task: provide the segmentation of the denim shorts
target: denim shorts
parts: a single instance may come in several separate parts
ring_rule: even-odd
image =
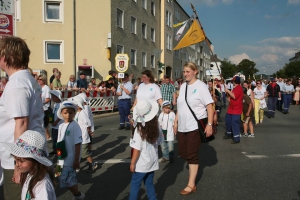
[[[76,170],[69,166],[63,166],[62,171],[60,177],[60,187],[63,188],[68,187],[66,188],[71,187],[73,187],[71,186],[77,185]]]

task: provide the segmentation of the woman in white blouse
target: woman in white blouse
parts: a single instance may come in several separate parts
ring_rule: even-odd
[[[261,107],[261,103],[264,102],[265,102],[265,97],[267,97],[267,92],[265,88],[265,87],[262,86],[262,84],[261,80],[257,80],[256,85],[256,87],[253,92],[254,94],[254,109],[255,121],[255,125],[259,125],[258,124],[263,122],[264,112],[263,108]]]
[[[180,157],[184,159],[188,162],[189,166],[189,180],[187,185],[179,194],[186,195],[196,191],[196,178],[198,171],[199,166],[198,153],[201,143],[200,135],[198,128],[198,124],[190,110],[185,100],[185,93],[187,88],[187,101],[189,105],[195,114],[198,120],[202,121],[206,121],[205,129],[206,137],[212,136],[213,113],[214,115],[213,106],[213,100],[210,94],[206,84],[201,81],[197,79],[196,75],[198,74],[197,68],[195,63],[189,62],[184,65],[183,74],[185,78],[186,82],[181,85],[180,90],[179,96],[177,100],[177,112],[175,121],[174,126],[174,132],[177,136],[179,152]]]

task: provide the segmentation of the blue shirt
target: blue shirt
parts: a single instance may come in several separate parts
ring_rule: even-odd
[[[88,85],[86,80],[84,79],[79,78],[77,81],[77,88],[83,88],[87,89]]]
[[[122,92],[122,95],[118,97],[119,101],[121,99],[131,99],[130,93],[129,95],[125,93],[125,91],[120,88],[120,83],[118,87],[117,90],[117,92]],[[131,94],[133,87],[133,86],[131,82],[129,81],[125,82],[127,83],[122,82],[124,83],[121,83]]]

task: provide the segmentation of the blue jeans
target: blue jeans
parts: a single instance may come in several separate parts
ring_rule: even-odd
[[[222,96],[223,104],[226,105],[226,92],[222,92]]]
[[[174,141],[163,141],[161,145],[162,152],[163,158],[170,159],[168,158],[173,158],[174,156]]]
[[[281,92],[281,100],[278,100],[277,103],[277,108],[280,112],[282,109],[283,102],[284,98],[284,95],[282,91]]]
[[[269,117],[274,117],[275,115],[275,111],[276,105],[278,98],[279,97],[268,97],[268,107]]]
[[[147,191],[147,196],[149,200],[157,200],[156,195],[155,188],[153,182],[154,175],[154,171],[145,173],[138,172],[134,172],[132,175],[129,198],[129,200],[137,200],[141,184],[142,180],[143,181]]]
[[[283,100],[284,104],[284,111],[288,112],[287,111],[289,110],[290,104],[292,100],[292,94],[284,94]]]
[[[226,131],[228,136],[233,136],[233,140],[236,141],[240,141],[240,125],[241,115],[235,114],[230,114],[226,113],[225,119],[226,123]]]
[[[131,99],[125,99],[127,100],[123,99],[125,100],[118,100],[118,107],[120,118],[120,126],[123,127],[126,125],[128,128],[130,125],[128,117],[130,115],[131,103]]]

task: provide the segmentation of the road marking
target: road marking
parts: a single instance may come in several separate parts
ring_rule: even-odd
[[[259,159],[268,158],[268,156],[264,155],[246,155],[248,158],[253,159]]]
[[[131,159],[111,159],[107,160],[99,160],[95,161],[98,163],[107,164],[111,164],[126,163],[130,163],[131,161]]]
[[[286,157],[292,157],[296,158],[300,157],[300,154],[289,154],[285,155],[281,155],[279,156]]]

